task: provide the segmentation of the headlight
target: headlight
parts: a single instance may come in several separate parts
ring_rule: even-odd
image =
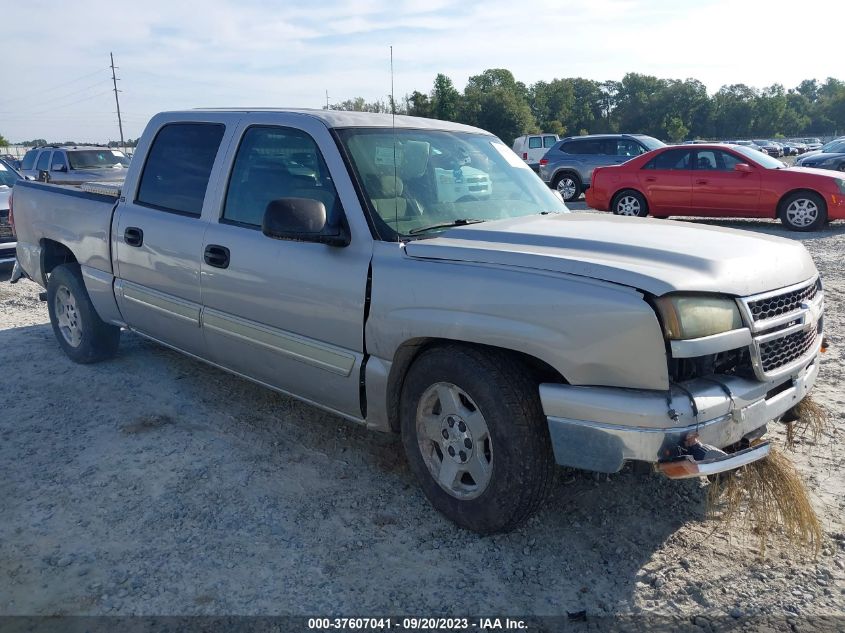
[[[669,295],[656,298],[656,304],[662,320],[666,337],[672,340],[683,340],[704,337],[744,327],[736,302],[728,297],[709,295],[679,294]]]
[[[844,195],[845,193],[845,180],[838,180],[837,182],[840,190]]]

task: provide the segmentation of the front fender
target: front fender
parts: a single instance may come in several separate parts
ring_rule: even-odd
[[[664,339],[655,314],[636,289],[568,275],[490,265],[409,258],[394,244],[376,247],[373,262],[373,281],[370,313],[365,329],[368,354],[391,360],[405,341],[421,338],[433,338],[481,344],[521,352],[543,361],[561,373],[570,384],[668,390],[667,362]]]

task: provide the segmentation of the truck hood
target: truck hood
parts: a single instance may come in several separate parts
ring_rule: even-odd
[[[479,263],[548,271],[574,275],[626,285],[658,296],[673,291],[715,292],[739,296],[751,295],[801,282],[815,276],[816,268],[808,252],[799,241],[744,231],[684,222],[592,214],[559,214],[498,220],[450,229],[436,237],[407,243],[404,250],[411,258]]]

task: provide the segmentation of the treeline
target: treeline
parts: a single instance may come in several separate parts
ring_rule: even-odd
[[[630,72],[620,81],[597,81],[580,78],[566,78],[527,85],[518,81],[507,69],[489,69],[470,78],[462,93],[446,75],[438,74],[428,92],[415,91],[396,104],[396,112],[465,123],[486,129],[509,143],[520,134],[543,131],[566,135],[611,132],[645,133],[667,141],[678,141],[695,138],[765,138],[845,131],[845,82],[831,77],[821,83],[815,79],[802,81],[797,87],[788,89],[779,83],[760,89],[743,84],[726,85],[713,95],[708,95],[705,85],[696,79],[666,79]],[[390,100],[369,102],[360,97],[328,106],[332,109],[391,112]]]

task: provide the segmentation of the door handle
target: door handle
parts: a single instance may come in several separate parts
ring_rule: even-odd
[[[707,180],[697,180],[696,183],[698,185],[704,185],[708,184],[709,181]]]
[[[143,245],[143,232],[140,228],[134,227],[126,227],[124,234],[124,241],[128,246],[139,247]]]
[[[206,246],[204,253],[204,262],[211,266],[224,269],[228,267],[230,260],[230,252],[228,248],[218,245],[211,244]]]
[[[656,182],[656,177],[646,177],[645,180],[647,182]]]

